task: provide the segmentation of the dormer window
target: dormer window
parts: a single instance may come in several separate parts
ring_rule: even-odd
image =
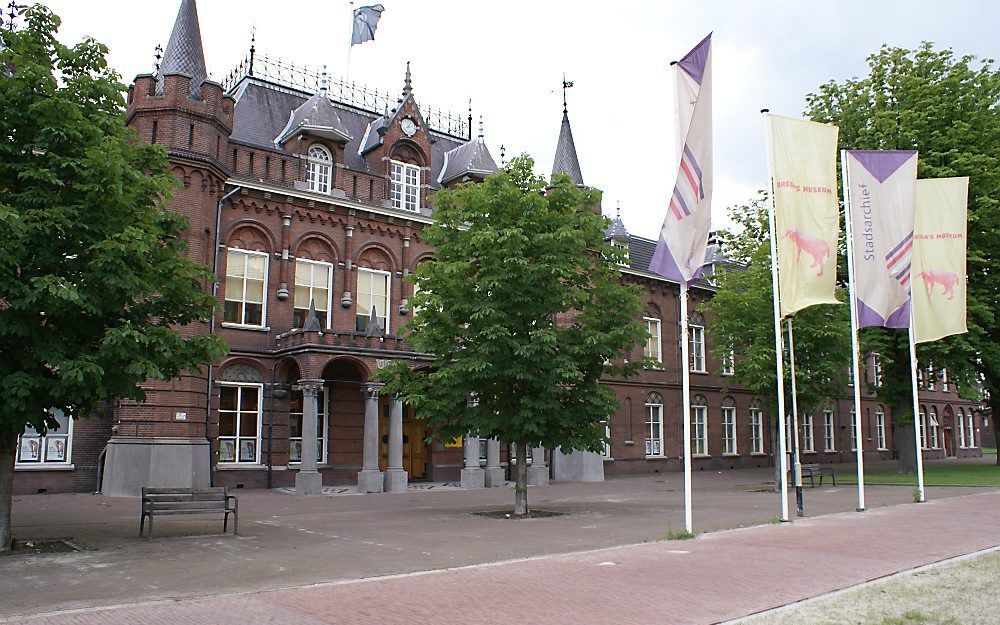
[[[415,165],[393,160],[390,162],[391,186],[391,199],[393,208],[417,212],[419,208],[420,186],[420,168]]]
[[[611,245],[615,248],[621,251],[623,256],[618,264],[622,266],[629,266],[630,262],[629,257],[629,247],[627,242],[611,239]]]
[[[332,158],[328,150],[325,147],[315,144],[309,147],[307,155],[307,185],[309,190],[314,192],[328,194],[330,193],[330,186],[332,166]]]

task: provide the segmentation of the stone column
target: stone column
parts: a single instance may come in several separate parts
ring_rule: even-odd
[[[365,398],[365,411],[363,457],[363,466],[358,475],[358,492],[363,494],[382,492],[384,483],[383,475],[379,468],[379,417],[378,413],[381,384],[375,383],[370,383],[362,386]]]
[[[505,486],[505,477],[504,470],[500,464],[500,442],[497,438],[492,438],[487,440],[487,463],[485,471],[485,486],[489,488]]]
[[[548,485],[549,481],[549,473],[548,468],[545,462],[544,448],[540,446],[531,450],[532,461],[528,468],[528,484],[532,486],[541,486]]]
[[[407,492],[408,476],[402,465],[403,455],[403,407],[402,402],[395,396],[391,404],[389,423],[388,442],[388,456],[387,469],[384,475],[384,492]]]
[[[484,472],[479,463],[479,438],[466,435],[464,441],[464,467],[461,472],[461,488],[474,489],[484,488],[485,484],[485,477]]]
[[[322,494],[322,477],[317,468],[318,394],[324,383],[322,379],[305,379],[297,381],[303,392],[302,441],[301,464],[295,479],[295,494],[303,496],[313,496]]]

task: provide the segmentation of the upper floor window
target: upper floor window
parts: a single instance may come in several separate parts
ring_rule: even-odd
[[[71,456],[73,421],[60,409],[49,409],[49,416],[57,422],[57,427],[49,429],[43,437],[32,427],[27,425],[18,439],[17,452],[15,466],[30,466],[50,464],[66,465],[71,462]]]
[[[950,389],[948,376],[947,369],[942,369],[941,372],[942,392],[949,392]]]
[[[705,346],[705,329],[700,318],[696,318],[688,325],[689,335],[689,352],[690,370],[694,372],[706,373]]]
[[[936,384],[936,373],[933,364],[927,368],[926,377],[927,380],[926,385],[927,390],[931,391],[935,390]]]
[[[268,257],[267,253],[230,248],[227,255],[224,313],[223,322],[255,327],[264,326],[265,310],[265,299]]]
[[[315,144],[309,147],[307,154],[307,185],[309,190],[320,193],[330,193],[330,189],[332,168],[332,158],[328,150],[325,147]]]
[[[330,307],[333,264],[302,259],[297,259],[295,270],[294,316],[293,321],[294,328],[304,328],[305,320],[312,301],[322,328],[330,327],[329,311]]]
[[[373,310],[378,321],[384,331],[389,332],[389,320],[388,313],[390,302],[390,272],[363,268],[358,268],[356,327],[357,332],[366,332]]]
[[[420,168],[416,165],[409,164],[393,160],[390,164],[391,182],[391,199],[393,208],[417,212],[419,208],[420,186]]]
[[[644,356],[654,360],[658,363],[662,363],[661,334],[661,323],[660,319],[648,317],[643,317],[647,327],[648,336],[644,351]]]
[[[873,376],[872,381],[874,387],[880,387],[882,384],[882,366],[880,361],[880,357],[878,353],[872,353],[872,368]]]
[[[735,374],[735,355],[733,350],[731,350],[725,354],[722,359],[721,375],[726,376],[731,376]]]
[[[646,417],[645,421],[646,429],[646,435],[645,452],[647,456],[663,456],[663,400],[661,394],[652,392],[647,395],[645,402],[645,407]]]

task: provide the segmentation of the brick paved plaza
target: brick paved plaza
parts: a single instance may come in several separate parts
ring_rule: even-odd
[[[11,556],[0,560],[0,616],[31,623],[190,622],[353,623],[366,616],[378,623],[509,622],[577,622],[585,613],[590,622],[712,623],[847,586],[908,568],[1000,544],[1000,491],[994,488],[931,487],[928,505],[913,505],[910,486],[868,486],[870,511],[854,513],[855,487],[805,489],[808,518],[789,525],[774,524],[778,496],[766,491],[767,470],[696,474],[695,525],[706,534],[692,541],[662,541],[670,529],[682,528],[681,474],[612,479],[600,484],[558,483],[530,490],[532,506],[564,515],[525,521],[492,520],[473,513],[509,507],[513,496],[509,489],[420,491],[401,494],[299,498],[279,491],[240,490],[240,537],[218,535],[221,524],[206,518],[161,519],[154,541],[137,538],[138,500],[76,494],[19,496],[13,505],[18,539],[70,538],[85,551],[41,556]],[[713,531],[754,524],[761,526],[732,533]]]

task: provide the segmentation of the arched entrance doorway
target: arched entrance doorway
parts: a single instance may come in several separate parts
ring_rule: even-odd
[[[364,423],[364,395],[361,387],[368,379],[368,372],[364,365],[354,359],[338,358],[328,363],[324,368],[322,373],[328,398],[327,431],[327,441],[329,472],[333,482],[339,484],[356,483],[358,470],[363,461]]]

